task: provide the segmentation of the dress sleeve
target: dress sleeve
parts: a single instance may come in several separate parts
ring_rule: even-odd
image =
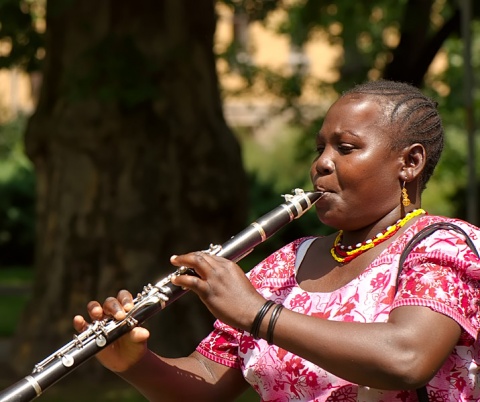
[[[272,292],[289,284],[294,273],[294,267],[296,251],[298,247],[306,238],[300,238],[286,245],[269,256],[246,274],[252,284],[261,295],[268,299],[272,298]],[[198,345],[196,350],[203,355],[211,360],[229,367],[236,368],[240,368],[241,364],[238,352],[244,332],[233,328],[218,320],[214,324],[214,330]],[[244,345],[248,342],[244,340]]]
[[[438,230],[417,245],[410,253],[405,262],[403,270],[400,276],[398,291],[392,309],[402,306],[421,306],[428,307],[453,319],[472,337],[477,340],[480,327],[479,314],[480,292],[480,262],[461,236],[455,232],[444,230]]]
[[[238,348],[241,336],[241,333],[237,330],[217,320],[214,324],[214,330],[204,339],[200,343],[197,347],[196,351],[211,360],[231,368],[240,368],[240,363],[238,355]]]
[[[214,330],[197,346],[196,351],[209,359],[226,366],[234,368],[240,368],[241,366],[238,354],[238,350],[241,338],[243,333],[225,324],[217,319],[214,324]],[[253,286],[261,293],[265,279],[265,274],[269,259],[274,259],[279,252],[277,251],[259,264],[253,269],[246,274]]]

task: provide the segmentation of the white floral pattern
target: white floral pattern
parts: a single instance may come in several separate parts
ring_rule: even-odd
[[[406,260],[396,292],[396,280],[400,254],[411,237],[428,224],[439,221],[452,221],[462,226],[480,249],[480,230],[464,222],[435,216],[425,216],[418,220],[372,262],[360,276],[341,288],[329,293],[315,293],[302,290],[296,282],[294,266],[298,247],[305,239],[296,240],[271,255],[248,274],[252,283],[264,297],[283,304],[285,308],[305,314],[329,320],[364,322],[386,322],[391,310],[402,306],[425,306],[448,316],[457,321],[463,329],[461,339],[444,365],[427,386],[430,402],[473,401],[480,400],[480,389],[479,376],[480,350],[477,337],[480,326],[479,302],[480,298],[480,263],[461,236],[451,231],[439,230],[417,245]],[[415,391],[384,391],[356,385],[335,376],[307,361],[261,339],[256,340],[247,332],[240,332],[218,321],[213,331],[196,349],[207,357],[227,366],[240,368],[246,379],[259,394],[264,402],[310,401],[347,402],[399,401],[403,402],[416,401]]]

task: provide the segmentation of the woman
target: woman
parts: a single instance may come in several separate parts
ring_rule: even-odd
[[[416,401],[416,389],[425,385],[431,401],[454,401],[479,400],[480,391],[476,373],[480,359],[477,337],[479,327],[480,265],[462,235],[452,231],[440,230],[427,237],[408,255],[397,283],[400,254],[414,234],[430,223],[449,219],[427,215],[421,208],[421,194],[437,163],[443,146],[443,128],[434,102],[410,85],[388,81],[377,81],[358,86],[343,95],[332,105],[316,138],[317,154],[310,171],[314,188],[325,193],[315,205],[320,222],[340,230],[331,236],[298,239],[270,256],[247,275],[235,264],[222,258],[199,252],[171,257],[172,265],[192,267],[200,277],[183,275],[174,279],[174,283],[196,293],[218,320],[213,331],[190,356],[178,359],[161,358],[147,348],[148,330],[136,328],[98,355],[99,362],[132,384],[150,400],[233,401],[250,383],[264,401]],[[132,295],[122,290],[116,298],[108,298],[103,305],[90,301],[88,311],[91,319],[100,319],[107,314],[121,320],[132,307]],[[479,239],[480,230],[464,222],[457,221],[473,239]],[[79,332],[88,324],[78,315],[73,324]]]

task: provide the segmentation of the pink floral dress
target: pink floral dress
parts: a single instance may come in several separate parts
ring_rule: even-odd
[[[430,402],[480,401],[479,365],[480,361],[480,348],[477,339],[480,322],[479,308],[480,292],[480,263],[460,234],[452,231],[440,230],[432,234],[413,249],[404,265],[397,293],[395,287],[400,254],[411,237],[428,224],[439,221],[453,221],[463,227],[480,250],[480,230],[464,222],[435,216],[426,216],[419,219],[373,261],[361,275],[340,289],[328,293],[308,292],[301,289],[296,281],[296,267],[299,263],[301,247],[305,248],[312,239],[305,238],[294,241],[271,255],[247,274],[252,283],[265,298],[273,300],[291,310],[324,319],[352,322],[387,322],[390,311],[401,306],[424,306],[446,315],[457,321],[463,329],[461,339],[443,366],[427,386]],[[348,382],[297,356],[262,339],[254,339],[247,331],[238,331],[217,320],[214,331],[201,342],[197,349],[203,355],[223,365],[241,369],[245,378],[258,393],[264,402],[311,401],[368,402],[379,401],[417,401],[415,390],[386,391],[367,387]],[[432,341],[435,341],[435,329],[432,327]]]

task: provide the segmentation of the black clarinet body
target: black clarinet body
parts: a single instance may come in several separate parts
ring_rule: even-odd
[[[154,285],[148,284],[134,300],[134,306],[123,320],[108,319],[92,322],[84,332],[74,336],[73,340],[36,365],[31,373],[11,386],[0,392],[0,402],[26,402],[34,399],[41,395],[44,391],[74,370],[83,363],[136,326],[138,326],[175,301],[188,291],[172,284],[171,280],[173,276],[188,274],[195,274],[189,267],[180,267],[174,272]],[[323,193],[314,191],[306,192],[300,189],[295,189],[293,194],[284,195],[286,202],[262,216],[256,221],[221,245],[211,245],[209,249],[204,252],[226,258],[235,262],[239,261],[259,244],[266,240],[291,221],[300,217],[313,206]]]

